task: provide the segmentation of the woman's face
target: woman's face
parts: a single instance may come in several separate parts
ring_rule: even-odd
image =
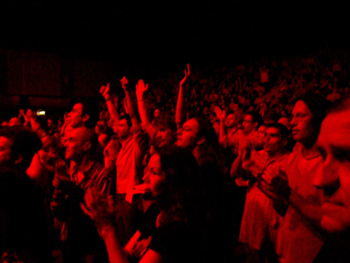
[[[292,111],[292,119],[290,123],[293,138],[295,141],[303,143],[303,142],[307,142],[311,137],[314,132],[314,129],[312,125],[312,121],[313,115],[312,113],[306,104],[306,103],[300,100],[296,102]]]
[[[164,189],[165,182],[166,182],[165,178],[165,174],[162,170],[161,166],[160,157],[158,154],[154,154],[150,159],[148,165],[150,172],[148,180],[149,180],[149,186],[153,197],[157,197]]]

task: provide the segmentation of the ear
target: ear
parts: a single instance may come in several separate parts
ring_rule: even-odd
[[[85,114],[82,119],[82,120],[84,123],[88,121],[90,119],[90,115],[89,114]]]
[[[285,147],[288,143],[288,138],[284,138],[286,139],[283,139],[283,147]]]
[[[205,141],[205,137],[200,137],[197,141],[197,145],[200,145],[204,143]]]
[[[15,161],[15,165],[16,165],[22,162],[23,160],[23,155],[21,154],[19,154],[16,159]]]
[[[83,147],[85,151],[86,151],[90,150],[91,146],[91,142],[87,141],[88,142],[85,142]]]

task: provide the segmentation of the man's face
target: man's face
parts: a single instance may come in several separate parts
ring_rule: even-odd
[[[245,134],[249,134],[253,129],[255,126],[253,122],[253,116],[247,114],[246,116],[245,114],[242,125],[243,127],[243,131]]]
[[[271,127],[267,127],[265,132],[264,149],[269,155],[274,155],[279,153],[283,150],[284,144],[284,139],[283,141],[280,132],[278,128]]]
[[[87,148],[86,147],[86,142],[84,134],[84,130],[81,129],[83,128],[77,128],[70,131],[67,135],[67,140],[66,140],[64,145],[66,148],[65,155],[65,159],[67,160],[71,160],[76,161],[82,159],[82,158],[86,153]]]
[[[117,127],[117,134],[119,138],[125,138],[129,136],[130,131],[130,127],[129,127],[126,119],[122,119],[120,120],[119,121]]]
[[[226,119],[226,127],[231,128],[235,126],[236,124],[236,119],[234,114],[232,113],[228,115]]]
[[[160,127],[156,135],[156,143],[158,147],[163,147],[167,145],[170,145],[172,141],[173,142],[175,134],[174,133],[171,129],[162,127]]]
[[[321,193],[322,206],[322,213],[321,225],[327,232],[342,232],[349,229],[350,225],[350,138],[349,134],[350,130],[350,109],[339,113],[332,113],[326,117],[322,124],[319,136],[316,144],[323,158],[323,162],[319,166],[314,182],[315,186],[319,188]]]
[[[302,101],[297,101],[292,111],[292,115],[293,117],[290,123],[290,124],[292,131],[292,135],[295,141],[300,142],[306,142],[311,136],[314,131],[313,127],[312,126],[312,119],[313,115],[306,104]]]
[[[265,138],[265,136],[266,126],[262,125],[258,128],[256,138],[256,147],[257,149],[261,148],[262,149],[264,144]]]
[[[72,109],[69,113],[67,117],[68,124],[75,128],[83,126],[84,119],[83,118],[83,105],[82,103],[78,103],[74,105]]]
[[[11,158],[11,157],[12,149],[11,151],[12,144],[10,140],[8,138],[0,136],[0,167],[4,167],[8,166],[9,161]]]
[[[195,120],[197,119],[191,118],[193,119],[190,119],[184,123],[182,128],[178,131],[177,136],[177,140],[176,145],[182,148],[194,148],[196,144],[197,136],[197,134],[199,130],[199,123]]]

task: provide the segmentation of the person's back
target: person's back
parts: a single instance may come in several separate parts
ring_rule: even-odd
[[[4,258],[13,256],[17,256],[21,261],[28,262],[50,262],[50,257],[48,237],[48,226],[44,206],[32,181],[25,175],[12,170],[1,171],[0,178],[0,253]]]

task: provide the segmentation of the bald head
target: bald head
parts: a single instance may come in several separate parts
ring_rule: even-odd
[[[96,134],[92,129],[84,127],[80,127],[70,131],[67,135],[67,139],[65,143],[66,148],[66,152],[65,159],[70,160],[78,161],[82,159],[85,155],[93,154],[96,150],[98,143],[98,138]]]

